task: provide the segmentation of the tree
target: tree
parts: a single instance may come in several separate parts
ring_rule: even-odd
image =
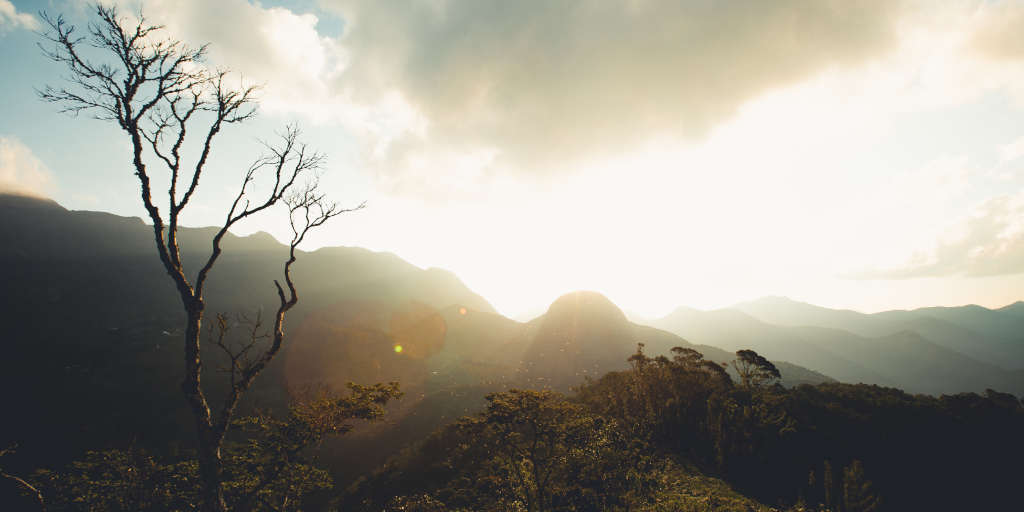
[[[599,463],[616,437],[614,425],[603,418],[588,413],[583,406],[569,402],[560,394],[547,390],[512,390],[487,394],[487,409],[475,417],[463,418],[457,426],[464,438],[473,440],[470,463],[478,466],[477,485],[486,486],[492,502],[505,500],[500,509],[507,510],[519,507],[532,512],[559,509],[557,501],[571,501],[581,488],[594,480],[587,468]],[[602,470],[598,479],[616,479]],[[485,453],[476,453],[479,448]]]
[[[875,495],[872,482],[866,479],[862,463],[855,459],[850,465],[843,470],[843,486],[842,491],[844,512],[872,512],[878,509],[880,502],[879,498]]]
[[[303,493],[294,490],[311,489],[310,483],[316,481],[315,471],[302,461],[302,453],[322,443],[326,438],[350,432],[354,427],[352,420],[376,421],[384,414],[384,407],[390,400],[402,397],[397,381],[366,386],[349,382],[347,386],[349,392],[346,396],[335,393],[323,386],[308,390],[294,401],[286,415],[279,418],[265,413],[261,413],[238,420],[233,425],[247,435],[247,442],[234,449],[238,462],[233,465],[242,469],[246,477],[241,485],[236,486],[233,501],[240,510],[290,510],[288,503],[290,499],[297,502]]]
[[[833,497],[834,479],[832,467],[830,461],[826,459],[824,462],[823,471],[823,476],[824,502],[825,506],[829,508],[833,506]]]
[[[37,503],[39,508],[42,512],[46,512],[47,508],[43,493],[35,486],[28,481],[16,475],[10,474],[0,467],[0,477],[11,481],[25,493],[31,496],[33,500]],[[14,452],[17,446],[11,446],[0,450],[0,458]]]
[[[238,510],[283,512],[301,510],[303,497],[313,492],[330,488],[332,483],[327,471],[317,467],[304,455],[328,437],[343,434],[351,430],[353,420],[374,421],[380,418],[388,401],[401,395],[396,382],[366,386],[349,384],[347,394],[333,393],[323,386],[296,396],[286,414],[272,416],[263,412],[233,421],[234,441],[225,445],[225,487],[228,503]],[[197,479],[198,465],[195,460],[163,462],[134,447],[129,450],[90,451],[63,470],[39,470],[33,475],[34,493],[40,499],[44,493],[57,511],[96,510],[134,512],[193,510],[201,494]]]
[[[736,351],[737,359],[732,362],[732,366],[737,372],[743,387],[758,387],[781,379],[781,374],[774,364],[751,349]]]
[[[141,14],[135,22],[121,15],[115,7],[95,5],[96,20],[88,24],[87,33],[81,35],[61,17],[42,16],[48,26],[44,34],[44,55],[67,68],[67,83],[62,87],[47,86],[39,92],[42,99],[60,105],[62,113],[84,114],[115,123],[130,140],[132,166],[140,188],[140,198],[152,225],[157,255],[177,291],[185,314],[184,339],[185,374],[181,387],[196,421],[199,471],[202,486],[201,511],[225,511],[221,446],[239,400],[283,346],[285,314],[297,304],[298,294],[290,272],[296,260],[296,250],[308,233],[337,215],[363,207],[342,210],[319,191],[317,178],[325,157],[299,142],[299,129],[290,125],[281,135],[278,144],[265,144],[268,153],[254,160],[244,174],[239,190],[211,243],[211,251],[194,277],[187,275],[178,244],[179,219],[189,205],[205,172],[217,135],[226,127],[248,121],[255,113],[255,87],[231,88],[227,83],[228,72],[205,68],[206,45],[195,48],[164,36],[162,26],[150,24]],[[283,270],[283,282],[274,280],[279,302],[263,344],[246,346],[231,355],[229,394],[213,412],[202,384],[201,328],[206,305],[205,284],[222,251],[221,242],[232,226],[280,203],[286,205],[292,233]],[[167,178],[167,211],[161,211],[151,182],[158,171]],[[185,146],[195,143],[197,156],[189,160]],[[256,194],[257,182],[268,184],[268,190]]]

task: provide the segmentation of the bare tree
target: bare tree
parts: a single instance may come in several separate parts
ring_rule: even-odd
[[[21,477],[8,473],[0,466],[0,477],[13,481],[19,487],[32,496],[38,505],[39,509],[43,512],[47,511],[46,501],[41,491],[35,486]],[[0,449],[0,458],[15,451],[16,445]]]
[[[187,275],[182,262],[178,239],[179,219],[195,194],[207,165],[216,136],[227,126],[251,119],[255,112],[254,87],[230,88],[227,71],[209,71],[203,64],[207,46],[194,48],[165,36],[162,26],[151,24],[140,14],[135,21],[121,15],[115,7],[96,5],[96,18],[81,35],[60,16],[54,18],[41,13],[48,26],[41,47],[47,57],[64,65],[69,73],[64,87],[46,87],[38,92],[42,99],[61,105],[61,111],[74,115],[88,114],[98,119],[115,122],[131,140],[133,172],[139,183],[141,201],[150,219],[158,257],[179,294],[186,317],[184,332],[185,375],[181,387],[194,416],[198,435],[198,457],[202,484],[201,511],[225,511],[221,446],[239,399],[282,348],[285,314],[298,303],[298,295],[291,274],[297,249],[309,232],[338,215],[362,207],[343,209],[328,201],[319,190],[317,178],[325,157],[298,142],[299,130],[290,125],[275,144],[265,144],[269,153],[255,160],[245,173],[238,193],[211,243],[211,252],[194,278]],[[274,280],[279,301],[266,346],[252,344],[240,351],[227,350],[230,358],[230,390],[220,407],[212,411],[202,384],[201,329],[205,306],[205,284],[222,251],[221,242],[232,226],[279,203],[286,205],[293,233],[283,271],[283,282]],[[167,178],[167,211],[161,211],[151,183],[154,171]],[[195,144],[198,150],[194,160],[183,156],[186,143]],[[267,187],[257,194],[258,183]]]

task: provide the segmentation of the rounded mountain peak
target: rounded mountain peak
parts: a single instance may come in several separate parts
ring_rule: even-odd
[[[576,291],[564,295],[555,300],[548,309],[546,317],[550,318],[565,317],[580,317],[601,318],[607,321],[626,322],[627,318],[622,310],[601,293],[590,291]]]

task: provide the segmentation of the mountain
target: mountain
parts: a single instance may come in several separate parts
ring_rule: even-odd
[[[998,309],[997,311],[1001,312],[1015,315],[1019,317],[1024,317],[1024,301],[1018,301],[1014,303],[1003,307]]]
[[[734,353],[706,345],[695,345],[670,332],[629,322],[620,309],[599,293],[581,291],[564,295],[553,303],[546,314],[530,323],[536,325],[536,330],[523,357],[524,367],[531,381],[538,384],[548,384],[557,388],[576,384],[585,377],[597,377],[607,372],[627,368],[626,358],[637,350],[637,343],[644,343],[644,352],[651,356],[668,355],[673,347],[693,348],[703,353],[706,359],[723,363],[735,359]],[[777,365],[782,373],[784,385],[825,382],[832,380],[825,375],[778,360]]]
[[[694,345],[669,332],[629,322],[619,308],[600,293],[582,291],[569,293],[555,300],[544,314],[528,322],[518,322],[488,311],[479,311],[460,303],[438,309],[412,302],[402,307],[342,303],[313,314],[293,334],[293,346],[286,355],[285,372],[290,386],[296,386],[296,375],[305,383],[325,382],[336,387],[349,380],[365,382],[398,380],[408,396],[390,409],[388,422],[329,445],[330,453],[360,454],[356,457],[337,457],[333,474],[351,478],[379,464],[397,448],[480,407],[485,393],[513,388],[552,388],[563,391],[606,373],[627,368],[627,359],[642,342],[648,355],[668,355],[675,346],[697,349],[709,360],[723,363],[733,360],[736,354],[706,345]],[[775,361],[787,386],[833,382],[832,378],[785,361]],[[393,349],[401,344],[401,354]]]
[[[1013,314],[1012,309],[1008,311],[994,310],[976,305],[969,305],[958,307],[930,307],[913,310],[911,314],[926,315],[958,325],[1000,342],[1016,342],[1024,345],[1024,320],[1019,315]]]
[[[300,253],[293,272],[301,300],[286,320],[287,345],[245,397],[240,410],[281,408],[293,393],[321,385],[339,388],[350,382],[399,381],[407,396],[389,408],[389,421],[328,446],[328,453],[360,454],[357,462],[339,455],[328,462],[338,476],[352,476],[375,465],[417,436],[480,406],[484,393],[511,387],[557,382],[564,387],[582,382],[584,376],[624,367],[637,342],[646,342],[652,355],[686,343],[670,333],[629,323],[618,308],[602,297],[583,294],[585,308],[560,298],[544,315],[525,323],[504,318],[449,271],[418,268],[391,254],[350,247],[333,247]],[[0,423],[0,439],[18,442],[23,448],[15,457],[31,458],[36,466],[57,464],[79,455],[84,448],[111,446],[131,440],[154,451],[172,452],[192,445],[191,417],[178,389],[182,372],[181,305],[156,256],[151,228],[143,220],[97,212],[69,211],[53,201],[0,194],[0,320],[8,327],[5,358],[0,359],[0,384],[13,392],[6,403],[20,421]],[[224,313],[237,334],[244,323],[277,306],[272,280],[278,277],[287,249],[264,232],[242,237],[229,234],[223,241],[224,252],[207,282],[208,326],[216,313]],[[205,258],[215,228],[182,228],[179,232],[183,260],[191,274]],[[226,389],[222,355],[208,342],[204,346],[210,400],[217,401]],[[569,324],[579,328],[566,358],[556,359],[543,348],[554,347]],[[807,370],[784,371],[818,382],[828,379]],[[715,360],[730,360],[732,355],[716,351]]]
[[[73,456],[83,447],[100,447],[137,436],[139,442],[173,450],[176,445],[190,445],[191,422],[178,388],[182,373],[181,304],[156,257],[151,228],[139,219],[94,212],[68,211],[53,201],[0,194],[0,320],[5,324],[5,357],[0,358],[0,386],[21,391],[9,395],[7,405],[21,420],[0,423],[0,439],[20,442],[26,452],[37,448],[36,461]],[[289,381],[308,385],[308,380],[294,378],[307,370],[300,363],[304,346],[325,318],[344,310],[350,315],[378,313],[399,330],[370,333],[369,339],[392,350],[392,334],[409,337],[425,313],[457,302],[483,312],[494,312],[489,304],[448,271],[418,268],[393,255],[348,247],[335,247],[300,253],[293,272],[301,300],[286,320],[286,330],[297,335],[289,338],[285,350],[257,381],[242,407],[281,405],[287,398]],[[270,236],[262,232],[248,237],[226,236],[223,253],[208,282],[208,318],[222,311],[232,318],[276,307],[273,279],[278,278],[287,250]],[[179,232],[185,264],[193,273],[207,253],[213,228],[182,228]],[[214,400],[223,389],[220,355],[207,344],[205,382],[212,384]]]
[[[543,385],[549,380],[557,387],[573,384],[587,376],[596,378],[610,370],[624,367],[627,357],[636,350],[637,338],[632,327],[621,310],[601,294],[593,292],[574,292],[558,298],[543,316],[536,319],[537,329],[524,355],[524,368],[531,380]]]
[[[890,385],[924,385],[930,377],[943,379],[951,386],[971,386],[973,374],[996,371],[969,358],[956,359],[926,337],[899,334],[887,342],[834,329],[776,326],[737,310],[708,313],[680,310],[674,321],[651,326],[634,323],[612,302],[595,292],[575,292],[556,299],[544,313],[525,323],[505,318],[447,270],[418,268],[391,254],[350,247],[333,247],[300,253],[293,273],[302,299],[288,317],[286,346],[245,397],[241,410],[280,408],[291,393],[316,385],[341,387],[347,382],[400,381],[406,397],[389,407],[388,421],[327,446],[329,463],[337,476],[348,477],[372,467],[418,436],[480,407],[485,393],[515,387],[552,387],[564,390],[611,370],[623,369],[640,342],[649,356],[667,355],[673,346],[694,348],[716,363],[731,361],[738,348],[753,348],[775,362],[786,385],[858,379]],[[15,457],[31,457],[35,466],[60,464],[89,448],[122,445],[129,440],[152,450],[171,452],[192,446],[192,420],[178,390],[181,374],[181,305],[155,254],[151,228],[140,219],[95,212],[70,211],[51,201],[0,194],[0,320],[7,326],[5,358],[0,358],[0,385],[12,390],[6,405],[20,420],[0,423],[0,439],[16,441],[23,447]],[[225,313],[234,327],[277,305],[272,280],[279,275],[286,248],[264,232],[244,237],[227,235],[225,250],[208,283],[208,314]],[[181,228],[182,257],[191,273],[206,256],[213,228]],[[205,382],[211,385],[211,399],[221,396],[226,378],[216,370],[224,361],[207,343]],[[941,319],[928,317],[917,328],[952,332]],[[942,355],[934,360],[911,356],[923,351]],[[842,350],[830,345],[840,339]]]
[[[955,317],[943,308],[939,312],[944,318],[937,317],[935,308],[913,311],[895,311],[869,315],[847,310],[833,310],[780,298],[768,298],[738,305],[733,308],[706,312],[682,308],[651,324],[697,342],[705,343],[726,349],[751,348],[763,354],[815,369],[844,382],[860,382],[898,387],[913,392],[937,394],[984,390],[990,388],[1019,394],[1024,392],[1024,372],[1019,370],[1011,352],[1017,345],[997,341],[950,321]]]
[[[812,343],[806,343],[802,334],[793,329],[768,324],[740,311],[732,310],[701,311],[685,308],[680,308],[669,315],[653,322],[652,325],[694,341],[713,346],[729,352],[747,348],[753,349],[766,357],[784,359],[815,369],[841,381],[848,382],[869,381],[883,385],[895,386],[895,382],[865,366]],[[834,339],[855,336],[841,331],[833,331],[826,334]]]
[[[319,383],[340,386],[348,381],[367,382],[398,380],[409,394],[426,400],[434,393],[448,393],[463,387],[482,387],[492,391],[512,387],[549,387],[564,390],[610,371],[626,369],[628,358],[642,342],[648,355],[668,355],[672,347],[681,346],[700,350],[709,360],[725,363],[735,358],[735,354],[714,347],[694,345],[669,332],[629,322],[621,310],[600,293],[572,292],[557,299],[544,314],[529,322],[517,322],[497,314],[458,304],[438,309],[419,303],[394,304],[342,302],[310,314],[292,335],[294,341],[286,354],[285,375],[290,387]],[[777,362],[786,385],[833,381],[828,376],[782,361]],[[399,418],[417,408],[411,401],[392,411]]]
[[[978,360],[1010,370],[1024,369],[1024,316],[1019,314],[1024,306],[1011,305],[1001,309],[994,310],[975,305],[956,307],[932,307],[913,310],[898,310],[869,314],[846,310],[833,310],[772,296],[732,307],[769,323],[788,326],[817,326],[845,330],[862,336],[873,337],[887,336],[903,331],[914,331],[935,343]]]

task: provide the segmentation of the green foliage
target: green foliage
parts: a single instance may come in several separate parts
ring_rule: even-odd
[[[488,395],[488,410],[441,430],[351,489],[343,503],[365,510],[398,510],[397,506],[477,510],[772,510],[760,503],[784,504],[796,511],[859,512],[908,509],[963,510],[972,502],[997,506],[1010,502],[1013,472],[1001,470],[1024,455],[1019,430],[1024,427],[1024,408],[1015,396],[994,392],[936,397],[908,395],[896,389],[831,383],[787,389],[772,383],[779,377],[755,352],[741,350],[735,364],[741,375],[736,386],[722,366],[705,360],[699,352],[677,347],[670,356],[646,357],[642,344],[630,359],[630,370],[610,373],[577,389],[570,399],[549,391],[512,391]],[[957,492],[940,496],[930,491],[936,483]]]
[[[327,437],[346,434],[353,429],[353,420],[375,421],[384,414],[384,406],[392,399],[400,398],[402,394],[396,382],[367,386],[348,383],[349,394],[340,396],[325,387],[319,387],[306,391],[305,396],[294,402],[283,419],[262,413],[234,421],[237,432],[243,433],[243,442],[229,445],[228,462],[228,474],[235,477],[224,485],[228,501],[238,504],[245,510],[288,510],[288,503],[298,504],[301,497],[318,490],[331,488],[332,483],[327,473],[305,463],[302,454],[308,449],[316,447]]]
[[[655,450],[636,425],[626,428],[615,418],[594,412],[588,402],[574,401],[551,391],[513,390],[487,395],[488,408],[478,415],[467,417],[431,435],[425,442],[392,461],[379,472],[349,489],[344,505],[363,510],[461,510],[494,511],[647,510],[651,511],[704,510],[769,510],[761,504],[742,496],[721,480],[702,476],[695,467],[685,467]],[[651,401],[650,397],[639,397],[635,403],[623,399],[633,394],[627,384],[617,381],[623,391],[610,410],[642,411]],[[728,386],[727,375],[702,368],[701,360],[685,362],[719,386]],[[656,368],[666,368],[666,359],[653,361],[635,358],[636,367],[653,376]],[[584,386],[579,393],[598,399],[591,386]],[[643,380],[633,380],[632,385],[643,386]]]
[[[612,373],[577,390],[579,399],[593,409],[629,426],[633,434],[663,446],[670,446],[674,452],[695,460],[714,461],[720,470],[727,470],[734,455],[749,455],[757,452],[770,440],[784,435],[793,429],[793,422],[779,406],[780,389],[751,384],[762,381],[748,375],[744,387],[735,387],[722,366],[706,360],[695,350],[675,347],[672,359],[662,356],[651,359],[645,355],[641,344],[636,354],[630,357],[631,371]],[[765,366],[771,364],[750,351],[740,351],[741,356],[760,365],[761,370],[749,370],[752,374],[771,371]]]
[[[742,387],[758,387],[781,380],[781,374],[774,364],[753,350],[746,350],[740,350],[736,352],[737,359],[733,361],[732,365],[740,377]]]
[[[1013,487],[1013,472],[1002,471],[1002,463],[1024,457],[1019,431],[1024,427],[1024,407],[1015,396],[994,392],[937,397],[909,395],[898,390],[864,385],[825,384],[787,389],[755,374],[770,371],[762,365],[737,386],[722,365],[706,361],[698,351],[676,347],[670,356],[647,357],[641,345],[629,360],[631,369],[586,382],[570,398],[549,390],[512,390],[487,394],[485,409],[436,431],[368,477],[352,485],[336,503],[342,510],[393,511],[703,511],[707,510],[768,511],[765,502],[803,512],[872,512],[913,509],[960,510],[975,502],[997,510]],[[354,421],[379,419],[387,402],[401,395],[395,383],[351,387],[344,397],[322,388],[310,389],[282,415],[258,414],[236,422],[226,454],[229,502],[238,510],[300,510],[304,496],[330,488],[331,481],[308,455],[325,438],[350,431]],[[188,510],[196,500],[194,461],[163,464],[139,452],[94,452],[62,472],[40,472],[35,482],[54,498],[54,510]],[[935,485],[958,491],[940,496],[928,491]],[[756,366],[756,353],[746,358]]]
[[[480,414],[464,418],[432,435],[422,444],[391,463],[380,472],[352,488],[348,502],[359,502],[364,510],[397,510],[396,503],[426,507],[425,503],[442,503],[446,509],[492,510],[496,511],[619,510],[640,500],[660,484],[657,459],[649,455],[644,442],[631,438],[614,420],[595,414],[554,391],[513,390],[487,395],[488,407]],[[406,496],[392,499],[397,489]]]
[[[50,505],[49,510],[64,511],[192,511],[198,501],[198,462],[191,460],[164,464],[139,450],[88,451],[85,457],[61,471],[40,470],[34,476]],[[262,483],[264,464],[258,451],[232,446],[225,457],[227,472],[226,487],[230,502],[239,506],[252,490],[259,488],[252,503],[240,509],[259,511],[283,511],[298,510],[303,496],[315,491],[331,488],[332,481],[325,471],[300,462],[290,462],[274,471],[274,479]]]
[[[675,466],[669,468],[663,473],[664,485],[651,495],[647,501],[631,510],[643,512],[703,512],[707,511],[726,512],[767,512],[775,510],[745,496],[735,490],[724,481],[702,475],[698,472]]]
[[[32,476],[46,497],[50,510],[65,511],[87,511],[100,510],[113,512],[126,511],[167,511],[192,510],[198,493],[197,481],[198,467],[194,460],[173,464],[161,464],[143,452],[136,450],[88,451],[83,458],[72,463],[62,471],[40,470]]]
[[[251,511],[301,511],[304,496],[333,487],[332,480],[326,471],[313,465],[307,454],[329,436],[345,434],[354,427],[353,420],[374,421],[381,417],[388,402],[402,395],[396,382],[367,386],[348,384],[348,394],[340,395],[323,388],[312,389],[292,404],[287,413],[281,417],[259,414],[235,420],[231,440],[225,447],[225,495],[232,509]],[[39,470],[33,476],[50,504],[50,511],[183,511],[194,510],[199,498],[198,463],[194,459],[163,464],[142,450],[91,451],[61,471]]]
[[[600,502],[613,494],[608,486],[628,482],[619,458],[625,441],[615,424],[600,416],[590,413],[582,406],[568,402],[564,397],[551,391],[513,390],[487,395],[488,405],[486,411],[477,416],[463,419],[454,426],[463,439],[473,439],[472,443],[460,443],[449,460],[461,462],[463,469],[462,481],[473,481],[474,496],[468,498],[466,505],[477,507],[496,502],[509,509],[520,507],[528,511],[559,510],[570,504],[608,505]],[[456,487],[447,494],[458,496],[468,490]]]
[[[458,512],[463,509],[454,510],[449,508],[443,503],[428,494],[421,494],[412,496],[398,496],[389,501],[386,506],[386,510],[396,512]]]
[[[854,460],[851,465],[843,470],[843,512],[874,512],[879,508],[880,500],[874,493],[872,483],[865,478],[863,464],[858,460]]]

